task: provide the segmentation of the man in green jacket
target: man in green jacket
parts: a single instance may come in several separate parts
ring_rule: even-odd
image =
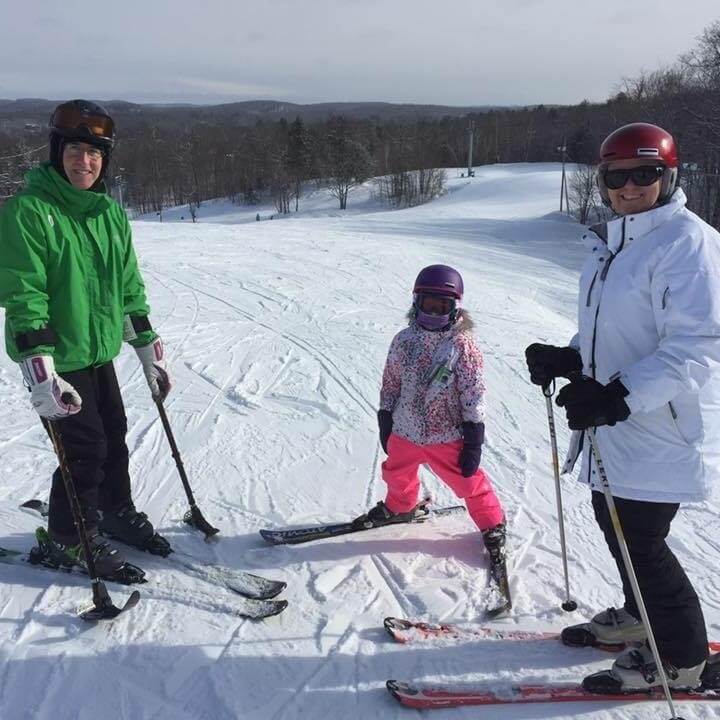
[[[121,573],[126,561],[120,552],[101,537],[101,533],[142,549],[163,553],[169,550],[168,542],[155,533],[145,514],[137,512],[132,502],[126,441],[127,422],[113,363],[125,339],[135,347],[153,397],[164,399],[172,386],[161,340],[151,327],[144,285],[132,244],[130,227],[124,210],[108,195],[103,181],[114,144],[114,121],[101,106],[81,99],[59,104],[50,121],[50,162],[28,172],[26,187],[0,210],[0,305],[6,309],[5,326],[6,347],[10,358],[19,363],[33,406],[44,421],[55,419],[82,510],[99,574],[111,579]],[[53,475],[48,533],[38,532],[39,547],[50,565],[80,561],[79,539],[59,468]]]

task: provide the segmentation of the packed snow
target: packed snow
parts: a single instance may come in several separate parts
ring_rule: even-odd
[[[127,347],[116,361],[129,421],[128,441],[136,502],[175,547],[206,563],[216,563],[287,581],[288,609],[279,616],[256,623],[231,614],[236,597],[230,591],[189,576],[154,556],[127,551],[151,576],[138,606],[113,622],[90,625],[74,617],[75,608],[91,598],[87,578],[0,564],[0,714],[4,720],[235,720],[342,717],[348,719],[421,717],[396,703],[383,688],[386,679],[446,682],[574,681],[611,663],[614,656],[593,649],[573,650],[554,642],[441,642],[405,646],[394,643],[381,628],[387,615],[469,624],[480,621],[490,596],[487,584],[488,562],[479,534],[465,513],[297,546],[272,547],[263,542],[257,530],[354,518],[384,496],[375,418],[382,367],[391,337],[404,325],[414,277],[422,266],[440,261],[458,267],[465,277],[466,299],[486,361],[488,396],[487,439],[482,460],[508,513],[513,613],[495,625],[516,629],[558,630],[622,600],[616,571],[593,520],[587,489],[572,478],[562,479],[572,594],[580,608],[563,613],[564,586],[544,398],[526,379],[523,350],[532,341],[564,343],[573,335],[578,271],[584,255],[577,223],[558,212],[561,169],[556,164],[480,167],[472,179],[448,172],[448,194],[424,206],[390,211],[373,199],[370,184],[353,191],[345,214],[324,189],[302,201],[298,215],[258,222],[274,212],[271,206],[245,208],[221,202],[202,204],[195,225],[181,208],[134,222],[135,243],[149,291],[153,320],[171,356],[176,384],[166,406],[200,508],[222,534],[209,545],[180,521],[188,505],[156,411],[134,353]],[[19,369],[3,354],[0,360],[0,546],[29,550],[38,520],[17,508],[24,499],[46,498],[55,457],[23,390]],[[702,599],[711,638],[720,639],[718,501],[683,508],[670,538]],[[669,715],[662,703],[627,705],[609,702],[439,710],[433,718],[528,718],[653,719]],[[425,469],[424,488],[438,507],[457,503],[455,497]],[[720,717],[718,708],[680,703],[684,718]],[[130,593],[128,587],[107,586],[118,604]],[[561,449],[570,438],[557,413]]]

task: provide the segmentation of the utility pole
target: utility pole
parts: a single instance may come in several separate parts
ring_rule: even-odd
[[[469,124],[466,131],[468,150],[468,166],[467,171],[468,177],[474,177],[473,164],[473,151],[474,129],[474,122],[469,120]]]
[[[123,174],[125,170],[124,168],[118,168],[121,174],[117,175],[114,179],[117,184],[118,189],[119,201],[120,207],[124,209],[123,194],[123,189],[124,179]]]
[[[565,202],[566,211],[569,215],[570,211],[568,193],[568,186],[566,172],[567,150],[565,139],[564,137],[562,145],[557,147],[557,151],[561,153],[562,168],[561,179],[560,202],[560,212],[563,213],[563,197]]]

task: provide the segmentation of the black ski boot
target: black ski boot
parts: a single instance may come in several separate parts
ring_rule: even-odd
[[[482,532],[483,541],[490,558],[490,577],[496,586],[500,596],[500,600],[497,605],[488,609],[486,613],[489,618],[496,617],[512,609],[512,603],[506,565],[506,527],[504,522],[496,526]]]
[[[135,509],[134,505],[131,500],[127,505],[115,511],[102,512],[99,529],[102,534],[141,550],[165,557],[173,551],[168,541],[160,535],[156,533],[146,514]]]
[[[416,507],[405,513],[394,513],[388,509],[383,501],[380,501],[364,515],[357,518],[353,521],[353,526],[364,528],[379,527],[392,524],[409,522],[416,516]]]
[[[95,567],[96,574],[103,579],[124,584],[140,583],[145,582],[145,573],[138,567],[128,563],[122,554],[107,541],[96,531],[89,531],[88,539]],[[38,545],[30,550],[29,561],[33,564],[41,564],[48,568],[72,570],[75,566],[87,574],[87,565],[84,558],[81,544],[66,545],[55,542],[50,536],[47,530],[41,527],[36,530],[36,538]]]

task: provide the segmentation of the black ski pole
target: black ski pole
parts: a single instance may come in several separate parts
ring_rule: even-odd
[[[592,452],[601,482],[608,510],[621,553],[625,568],[641,618],[647,632],[647,637],[660,678],[663,691],[671,713],[671,720],[683,720],[676,713],[665,669],[662,662],[634,568],[631,559],[607,476],[598,446],[594,428],[588,428],[587,433],[590,440]]]
[[[564,519],[560,478],[556,430],[552,400],[554,392],[554,380],[542,388],[546,401],[547,412],[552,452],[552,461],[554,473],[558,519],[566,594],[565,599],[561,606],[564,611],[571,612],[577,610],[577,603],[570,596],[570,590]]]
[[[184,521],[204,533],[206,541],[219,532],[219,529],[212,526],[204,517],[201,511],[196,504],[182,461],[180,454],[171,429],[167,415],[164,408],[163,401],[159,398],[154,398],[177,468],[190,506],[190,509],[184,514]]]
[[[93,606],[79,613],[80,617],[89,621],[104,619],[112,619],[124,611],[135,606],[141,597],[137,590],[133,591],[125,603],[121,608],[114,605],[104,584],[97,575],[95,564],[88,538],[84,520],[73,480],[69,468],[57,422],[47,420],[47,429],[57,457],[66,492],[72,512],[73,518],[80,540],[87,570],[91,580],[93,596]]]

